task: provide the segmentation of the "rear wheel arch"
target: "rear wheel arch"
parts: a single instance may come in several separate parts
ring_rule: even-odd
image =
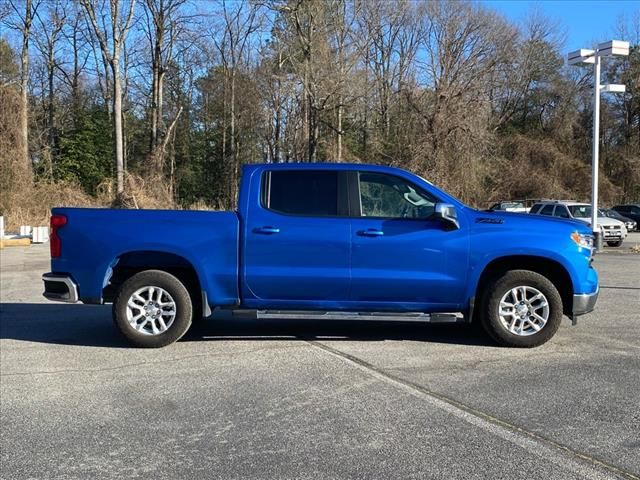
[[[544,257],[525,255],[517,255],[496,258],[487,264],[480,275],[474,292],[473,320],[475,321],[476,314],[480,313],[480,304],[487,288],[494,281],[509,271],[516,270],[528,270],[539,274],[547,278],[557,289],[562,299],[564,314],[570,316],[572,311],[574,289],[572,280],[570,275],[566,268],[560,263],[554,260]]]
[[[184,284],[190,295],[195,309],[202,310],[203,300],[203,288],[197,271],[192,262],[180,255],[169,252],[144,250],[123,253],[114,259],[112,263],[111,272],[102,291],[103,302],[113,302],[122,285],[130,278],[143,271],[150,270],[158,270],[166,272],[174,276]]]

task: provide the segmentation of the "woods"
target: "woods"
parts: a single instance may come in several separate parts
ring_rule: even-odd
[[[408,168],[479,208],[502,198],[590,198],[591,70],[565,67],[562,26],[534,11],[519,25],[478,3],[453,1],[319,0],[211,0],[8,0],[0,9],[0,126],[1,210],[15,223],[17,212],[26,217],[42,216],[53,203],[132,207],[233,208],[242,164],[259,162],[326,161],[380,163]],[[624,95],[602,96],[601,193],[604,202],[639,200],[640,193],[640,11],[632,18],[621,19],[611,36],[632,42],[630,57],[606,61],[604,74],[628,87]]]

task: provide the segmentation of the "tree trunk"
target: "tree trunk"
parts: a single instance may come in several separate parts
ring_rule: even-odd
[[[223,93],[222,124],[222,170],[224,175],[226,176],[228,171],[227,158],[227,125],[226,121],[227,111],[227,71],[226,66],[223,71]],[[223,188],[220,192],[224,195],[223,200],[225,202],[225,206],[229,206],[228,199],[228,190]]]
[[[72,112],[72,120],[74,128],[78,128],[78,120],[80,113],[80,96],[79,81],[81,66],[80,68],[79,55],[79,49],[77,35],[77,29],[74,27],[72,42],[73,56],[73,74],[71,82]]]
[[[21,55],[21,73],[20,77],[21,97],[22,102],[20,114],[20,129],[23,146],[24,144],[22,161],[25,167],[26,181],[31,182],[33,173],[29,154],[28,131],[28,91],[29,69],[29,47],[30,31],[32,20],[32,0],[26,0],[24,24],[22,33],[23,37]]]
[[[307,161],[311,161],[311,157],[309,115],[309,105],[307,89],[308,89],[308,61],[305,56],[305,61],[303,83],[303,100],[302,98],[303,111],[302,115],[303,121],[303,132],[304,140],[306,143],[307,157]]]
[[[152,87],[151,110],[151,115],[150,122],[151,120],[150,143],[150,152],[153,154],[158,142],[158,84],[159,80],[157,59],[154,57],[152,64]]]
[[[281,110],[279,94],[278,93],[277,101],[277,105],[275,115],[274,138],[274,153],[273,157],[272,162],[277,163],[280,161],[280,147],[281,125]]]
[[[235,84],[236,68],[234,64],[231,75],[230,96],[230,143],[233,174],[231,182],[230,201],[232,206],[237,196],[237,189],[239,177],[239,165],[237,153],[236,137],[235,128],[236,124],[235,91]]]
[[[161,66],[158,73],[157,99],[157,127],[159,131],[163,135],[167,135],[164,127],[163,110],[163,105],[164,91],[163,87],[164,83],[164,72]],[[157,143],[161,142],[160,138],[158,138]]]
[[[116,190],[118,197],[124,193],[124,144],[122,118],[122,95],[121,80],[119,70],[119,62],[118,58],[114,58],[111,63],[113,75],[113,97],[112,101],[113,109],[114,141],[115,145],[116,169]]]
[[[310,147],[310,162],[317,162],[317,143],[319,131],[317,110],[313,106],[310,110],[312,116],[310,120],[311,130],[312,134],[311,135],[309,149]]]
[[[49,173],[51,180],[53,177],[53,159],[56,148],[57,138],[55,126],[55,103],[54,80],[54,68],[53,51],[50,51],[50,55],[48,65],[48,73],[47,71],[48,79],[48,133],[49,165]]]
[[[339,97],[339,102],[337,116],[337,161],[340,162],[342,161],[342,120],[343,114],[342,97]]]

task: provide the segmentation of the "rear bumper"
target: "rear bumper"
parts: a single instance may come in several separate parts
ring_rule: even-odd
[[[44,289],[43,296],[50,300],[70,303],[74,303],[78,302],[78,289],[76,284],[69,275],[46,273],[42,277],[44,284]]]
[[[599,293],[599,288],[595,292],[588,294],[579,294],[573,295],[573,300],[572,317],[575,322],[576,317],[590,312],[594,310],[597,300]]]

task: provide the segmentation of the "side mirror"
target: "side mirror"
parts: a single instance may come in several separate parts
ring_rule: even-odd
[[[443,203],[436,203],[434,209],[434,213],[432,218],[437,218],[441,220],[448,225],[452,229],[459,229],[460,225],[457,217],[457,213],[454,205]]]

